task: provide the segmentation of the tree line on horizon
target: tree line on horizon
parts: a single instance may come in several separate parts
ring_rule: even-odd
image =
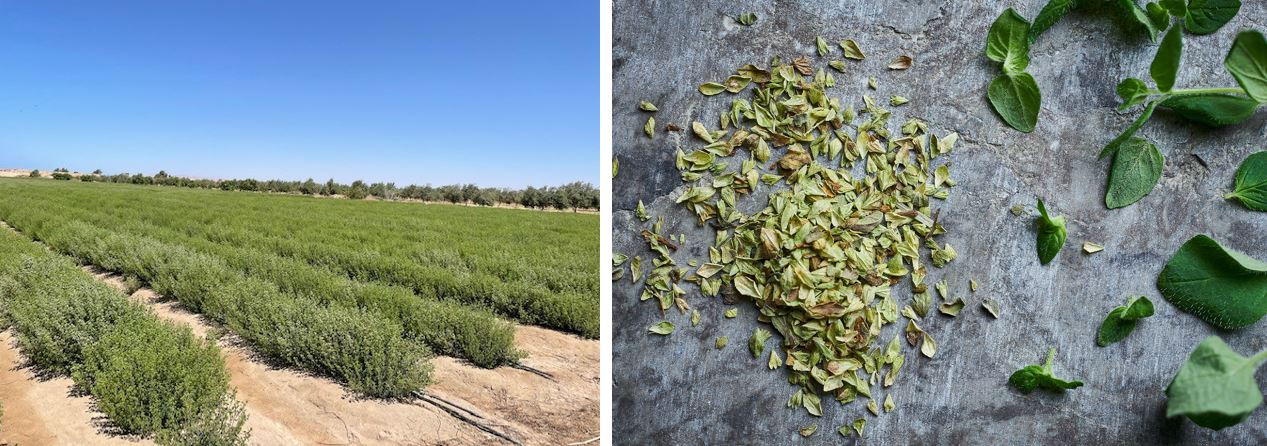
[[[173,176],[161,171],[152,176],[124,173],[106,175],[99,169],[89,174],[80,175],[79,180],[86,182],[100,182],[212,189],[299,194],[314,196],[341,196],[351,199],[363,199],[371,197],[387,200],[412,199],[431,202],[468,203],[484,206],[507,204],[537,209],[599,209],[600,193],[597,187],[589,183],[578,181],[559,186],[529,187],[522,189],[480,187],[474,184],[457,184],[440,186],[422,185],[409,185],[401,188],[390,182],[366,183],[359,179],[350,184],[342,184],[331,179],[321,184],[310,178],[305,181],[243,179],[215,180]],[[67,180],[74,178],[66,168],[57,168],[52,175],[54,179]],[[29,176],[40,177],[40,171],[33,170]]]

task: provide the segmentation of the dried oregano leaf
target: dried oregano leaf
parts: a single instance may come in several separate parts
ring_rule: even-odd
[[[750,26],[754,24],[757,20],[757,16],[753,13],[749,12],[750,13],[744,13],[738,16],[735,20],[740,24],[746,26]]]
[[[637,282],[642,276],[642,259],[640,255],[634,257],[630,264],[631,276],[632,282]]]
[[[825,40],[820,36],[816,36],[816,45],[819,57],[823,57],[831,53],[830,48]]]
[[[954,317],[957,316],[965,305],[964,299],[956,297],[956,299],[950,302],[941,304],[939,307],[939,311],[944,314]]]
[[[803,437],[808,437],[813,435],[817,430],[817,424],[812,424],[802,428],[798,431],[799,435]]]
[[[845,39],[847,40],[840,41],[839,44],[843,50],[844,57],[851,59],[860,60],[865,59],[865,55],[856,42],[851,39]]]
[[[726,90],[726,86],[722,84],[715,82],[707,82],[699,86],[699,92],[705,95],[710,96],[718,94]]]
[[[639,108],[644,111],[655,112],[659,110],[653,103],[643,100],[645,101],[640,101]]]
[[[933,158],[950,153],[959,135],[952,132],[940,138],[929,133],[929,124],[913,118],[890,130],[888,104],[906,102],[904,97],[884,105],[865,95],[860,104],[846,104],[829,93],[836,80],[824,69],[815,70],[807,56],[786,62],[776,59],[766,68],[749,65],[737,69],[734,76],[750,81],[718,115],[716,130],[697,122],[690,127],[694,135],[676,154],[676,167],[687,186],[676,201],[718,232],[705,260],[693,272],[677,268],[667,252],[677,247],[655,227],[643,233],[651,249],[660,255],[643,291],[643,299],[659,302],[662,312],[686,299],[677,282],[683,278],[698,283],[701,295],[721,297],[727,305],[746,298],[759,310],[751,313],[779,333],[782,340],[770,349],[767,367],[786,370],[796,389],[788,404],[821,416],[821,396],[833,396],[842,404],[866,397],[877,408],[870,391],[874,385],[892,386],[905,362],[900,339],[922,347],[922,355],[935,354],[936,343],[913,322],[932,309],[932,289],[925,281],[929,262],[942,267],[958,256],[953,247],[935,239],[945,232],[932,208],[932,201],[946,199],[954,184],[948,163],[933,164]],[[748,214],[736,206],[756,191],[760,182],[770,188],[765,208]],[[879,349],[877,338],[883,326],[907,317],[908,332]],[[761,327],[749,339],[749,352],[759,359],[772,333]],[[846,58],[863,59],[856,42],[840,42]],[[910,279],[912,294],[902,296],[895,285]],[[844,64],[827,63],[831,69],[843,72]]]
[[[893,60],[888,66],[889,69],[894,70],[905,70],[910,68],[912,64],[912,58],[905,55],[901,55]]]
[[[722,336],[718,338],[717,338],[715,342],[715,348],[718,349],[723,349],[728,343],[728,337],[726,336]]]
[[[649,327],[648,331],[653,334],[666,335],[673,333],[675,327],[671,322],[667,321],[662,321]]]
[[[991,298],[987,298],[982,301],[982,307],[993,317],[997,319],[1000,313],[1000,309],[999,305],[997,301]]]
[[[648,119],[644,125],[644,132],[648,138],[654,138],[655,128],[655,122],[654,117],[648,117]]]
[[[923,355],[931,359],[936,354],[937,348],[936,344],[933,338],[926,332],[922,335],[923,337],[920,350]]]
[[[1104,246],[1099,244],[1087,241],[1084,241],[1083,246],[1083,251],[1088,254],[1096,253],[1102,251],[1104,248]]]
[[[738,309],[737,308],[733,308],[728,310],[724,314],[726,318],[732,318],[737,317],[738,313]]]
[[[771,337],[771,333],[761,328],[757,328],[754,332],[749,341],[749,349],[753,356],[754,357],[759,357],[762,353],[764,349],[764,343]]]

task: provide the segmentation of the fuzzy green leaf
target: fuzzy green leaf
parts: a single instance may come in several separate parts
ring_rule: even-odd
[[[1149,96],[1149,88],[1142,80],[1134,78],[1126,78],[1120,82],[1116,88],[1116,92],[1123,102],[1117,109],[1124,110],[1144,102]]]
[[[1097,334],[1097,345],[1102,347],[1122,340],[1133,331],[1139,319],[1154,315],[1154,307],[1150,300],[1142,296],[1131,298],[1125,306],[1121,306],[1112,310],[1101,325]]]
[[[1180,247],[1158,276],[1157,286],[1163,296],[1180,310],[1190,313],[1207,322],[1223,329],[1239,329],[1254,323],[1267,313],[1267,264],[1240,252],[1228,249],[1206,235],[1197,235]]]
[[[1225,197],[1229,199],[1235,198],[1249,209],[1263,212],[1267,212],[1267,151],[1261,151],[1250,155],[1243,161],[1236,174],[1234,191]]]
[[[1030,23],[1012,9],[1008,8],[993,22],[988,34],[986,52],[987,57],[994,61],[1002,64],[1004,72],[1010,74],[1022,72],[1028,65],[1029,40],[1027,36],[1030,29]]]
[[[1237,124],[1249,119],[1260,104],[1248,97],[1223,94],[1202,94],[1200,95],[1188,95],[1171,97],[1161,102],[1158,106],[1170,109],[1184,119],[1211,127],[1216,127]]]
[[[1186,0],[1160,0],[1159,4],[1169,12],[1172,16],[1179,17],[1183,17],[1187,15],[1187,9]]]
[[[1172,89],[1176,79],[1180,64],[1182,52],[1182,30],[1175,26],[1166,33],[1150,66],[1150,74],[1160,91],[1167,92]]]
[[[1138,6],[1134,0],[1118,0],[1118,5],[1126,14],[1127,18],[1132,20],[1147,32],[1151,41],[1156,42],[1157,36],[1162,30],[1157,27],[1149,16],[1146,10]]]
[[[1066,240],[1067,236],[1064,216],[1050,218],[1045,208],[1044,202],[1040,199],[1037,205],[1041,215],[1037,218],[1038,233],[1037,238],[1037,251],[1041,264],[1046,264],[1050,262],[1062,248]]]
[[[1022,72],[1011,74],[1003,74],[993,80],[988,87],[988,97],[993,108],[1007,124],[1017,130],[1027,133],[1032,132],[1036,125],[1041,104],[1041,94],[1033,77],[1027,73]]]
[[[1140,200],[1154,188],[1162,173],[1164,165],[1164,157],[1153,143],[1139,137],[1132,137],[1120,147],[1114,156],[1105,197],[1106,206],[1111,209],[1124,207]]]
[[[1070,10],[1078,3],[1074,0],[1049,0],[1047,4],[1040,10],[1028,32],[1027,39],[1030,44],[1036,41],[1037,37],[1057,22]]]
[[[1224,61],[1225,66],[1249,97],[1260,103],[1267,102],[1267,40],[1259,31],[1242,31],[1236,38]]]
[[[1186,13],[1184,25],[1189,32],[1200,35],[1208,34],[1217,30],[1233,18],[1238,12],[1241,5],[1240,0],[1190,0],[1186,8]]]
[[[1267,355],[1266,351],[1248,359],[1235,352],[1216,336],[1209,336],[1195,348],[1167,388],[1167,417],[1186,416],[1197,425],[1216,430],[1238,424],[1247,418],[1249,414],[1262,404],[1263,396],[1254,378],[1258,365]]]
[[[1056,392],[1078,388],[1084,384],[1079,381],[1068,381],[1052,376],[1052,363],[1056,349],[1052,348],[1044,365],[1030,365],[1014,372],[1009,378],[1009,383],[1023,393],[1027,394],[1038,388]]]

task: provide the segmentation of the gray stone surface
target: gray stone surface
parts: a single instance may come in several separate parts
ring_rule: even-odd
[[[684,190],[673,164],[674,147],[694,147],[697,141],[663,131],[664,123],[714,122],[729,96],[703,97],[694,90],[703,81],[719,81],[742,64],[814,54],[814,37],[857,40],[869,57],[850,66],[833,91],[847,103],[860,104],[867,75],[880,79],[879,99],[897,93],[913,100],[894,115],[899,124],[909,115],[924,118],[939,135],[955,129],[963,136],[951,159],[958,186],[940,207],[950,243],[960,251],[959,260],[930,274],[930,283],[945,277],[973,306],[957,319],[933,316],[925,326],[939,341],[940,352],[930,361],[907,349],[908,362],[892,391],[899,409],[875,418],[859,403],[843,406],[825,400],[825,416],[818,419],[784,405],[793,390],[783,372],[771,371],[748,354],[744,342],[757,325],[752,305],[741,302],[739,319],[723,319],[725,305],[690,288],[689,302],[704,315],[698,328],[675,310],[666,316],[680,327],[671,337],[649,336],[645,328],[662,319],[655,304],[637,300],[641,287],[624,280],[614,285],[614,439],[620,444],[834,444],[855,442],[834,434],[835,427],[861,416],[868,419],[864,444],[1142,444],[1171,443],[1254,444],[1267,437],[1267,414],[1261,408],[1242,424],[1216,433],[1164,415],[1164,388],[1192,348],[1205,336],[1220,333],[1234,349],[1246,354],[1267,349],[1267,322],[1224,334],[1165,302],[1154,286],[1155,277],[1175,249],[1195,233],[1206,233],[1234,248],[1267,260],[1267,214],[1250,212],[1219,197],[1231,186],[1233,171],[1248,154],[1264,148],[1265,111],[1239,126],[1216,130],[1197,128],[1160,113],[1140,134],[1154,140],[1168,159],[1158,188],[1136,205],[1109,212],[1103,204],[1108,162],[1095,160],[1096,152],[1138,113],[1118,113],[1114,86],[1123,76],[1145,77],[1156,46],[1137,33],[1124,33],[1108,18],[1076,12],[1053,27],[1033,46],[1031,70],[1045,95],[1039,125],[1031,135],[1009,130],[990,110],[983,91],[998,69],[981,55],[986,31],[995,17],[1009,5],[1031,19],[1042,6],[1042,1],[889,1],[855,0],[796,2],[701,0],[688,2],[616,1],[614,8],[614,151],[622,166],[614,184],[614,250],[651,259],[637,232],[646,225],[632,216],[637,200],[645,200],[651,215],[666,217],[668,232],[687,234],[688,246],[675,254],[680,263],[704,258],[713,233],[672,200]],[[1264,2],[1248,0],[1235,20],[1211,36],[1188,36],[1178,87],[1235,85],[1220,63],[1237,30],[1267,28]],[[1038,265],[1030,216],[1019,218],[1008,213],[1010,205],[1025,204],[1032,216],[1036,196],[1069,219],[1070,242],[1051,265]],[[1064,395],[1020,394],[1006,386],[1006,377],[1021,366],[1041,362],[1048,347],[1058,346],[1057,375],[1081,379],[1087,385]],[[1145,294],[1157,304],[1157,312],[1123,342],[1104,348],[1094,346],[1094,333],[1105,314],[1130,294]],[[636,109],[639,99],[659,105],[657,137],[652,141],[641,134],[647,114]],[[883,67],[899,53],[915,57],[913,69],[892,73]],[[984,296],[1000,300],[1004,315],[990,320],[977,305]],[[760,16],[756,26],[742,28],[729,18],[751,10]],[[1089,257],[1078,250],[1084,240],[1103,243],[1107,250]],[[802,441],[795,430],[810,423],[819,424],[819,434]],[[746,199],[747,212],[764,206],[762,194]],[[732,346],[715,351],[714,338],[729,335]],[[980,281],[981,291],[968,295],[968,279]],[[1259,372],[1259,386],[1267,385],[1267,372]]]

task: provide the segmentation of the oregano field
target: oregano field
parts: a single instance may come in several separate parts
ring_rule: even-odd
[[[515,343],[518,327],[532,325],[584,339],[596,339],[599,331],[597,214],[308,197],[128,184],[54,181],[0,178],[0,245],[0,322],[13,327],[19,348],[39,367],[73,378],[118,428],[174,445],[214,433],[227,444],[246,439],[241,428],[246,416],[227,383],[225,365],[214,342],[191,335],[187,327],[164,321],[82,270],[80,266],[111,272],[147,288],[241,339],[262,361],[338,383],[351,394],[364,398],[393,400],[418,396],[434,381],[433,357],[448,356],[476,369],[518,368],[551,377],[521,362],[530,354]]]

